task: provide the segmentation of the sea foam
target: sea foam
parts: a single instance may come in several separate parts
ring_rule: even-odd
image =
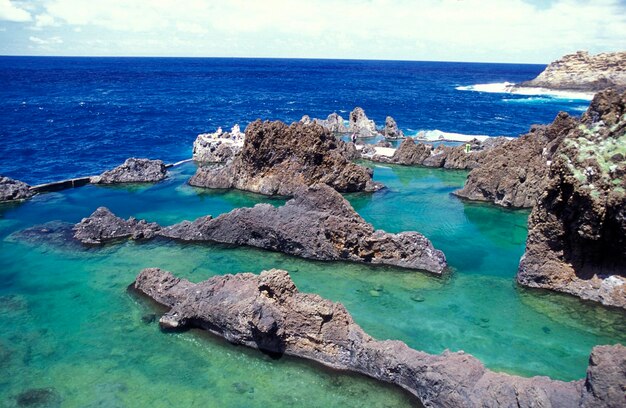
[[[457,86],[455,89],[462,91],[471,91],[491,93],[503,93],[528,96],[544,96],[556,99],[579,100],[591,101],[595,93],[588,92],[570,91],[554,90],[536,87],[518,87],[516,84],[508,82],[503,82],[501,83],[493,83],[479,84],[464,86]]]

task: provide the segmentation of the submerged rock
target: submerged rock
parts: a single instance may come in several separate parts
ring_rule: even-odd
[[[73,225],[70,223],[59,221],[52,221],[40,224],[12,233],[8,238],[10,240],[15,240],[25,242],[33,245],[50,244],[60,247],[72,247],[72,245],[76,245],[72,238],[73,238]]]
[[[525,253],[520,263],[517,280],[522,285],[549,289],[567,293],[608,305],[626,308],[626,161],[623,154],[626,143],[626,92],[621,95],[610,90],[596,95],[580,123],[563,140],[555,154],[544,182],[545,189],[529,217],[529,231]]]
[[[0,202],[27,199],[33,196],[34,192],[31,190],[29,185],[23,182],[0,175]]]
[[[388,140],[396,140],[405,138],[404,133],[399,129],[397,123],[392,117],[388,116],[386,117],[385,126],[383,132],[383,136]]]
[[[193,159],[198,162],[215,163],[224,163],[230,160],[242,150],[245,138],[245,133],[241,132],[239,125],[234,125],[230,132],[223,132],[221,128],[213,133],[199,134],[193,144]]]
[[[246,137],[242,151],[227,165],[215,167],[200,167],[189,182],[192,186],[212,188],[234,188],[269,195],[292,195],[296,189],[303,185],[312,185],[318,183],[326,184],[341,192],[372,191],[378,190],[382,186],[372,180],[372,171],[349,161],[345,156],[346,150],[345,143],[339,141],[327,130],[316,124],[305,125],[301,123],[295,123],[289,126],[281,122],[263,122],[259,120],[250,124],[246,130]]]
[[[136,158],[129,158],[121,165],[111,170],[105,172],[98,176],[91,177],[90,182],[94,184],[134,183],[155,182],[162,180],[166,177],[166,168],[164,163],[160,160],[155,160]]]
[[[545,190],[545,178],[554,154],[564,137],[578,125],[577,119],[570,117],[566,112],[560,112],[551,125],[533,127],[529,133],[516,139],[510,140],[488,151],[482,158],[482,164],[477,168],[471,171],[463,188],[455,192],[456,195],[470,200],[487,201],[506,207],[528,208],[534,206],[539,196]]]
[[[328,186],[322,184],[297,190],[293,199],[278,208],[268,204],[259,204],[251,208],[239,208],[215,218],[203,217],[191,222],[184,222],[164,229],[158,233],[167,237],[190,241],[209,241],[258,247],[311,259],[328,260],[340,260],[378,264],[384,264],[438,273],[442,273],[446,265],[444,253],[435,249],[427,238],[416,232],[403,232],[395,235],[376,229],[361,218],[341,195]]]
[[[374,137],[378,135],[379,133],[376,128],[374,121],[369,119],[362,108],[357,107],[350,113],[349,120],[349,126],[348,131],[356,135],[356,137],[363,138]]]
[[[75,238],[84,244],[97,245],[111,241],[124,238],[131,238],[137,240],[153,238],[160,228],[156,223],[148,223],[144,220],[137,220],[132,217],[127,220],[115,216],[111,211],[104,207],[100,207],[87,218],[82,219],[80,223],[76,224],[73,229]]]
[[[611,407],[623,403],[623,394],[618,386],[624,383],[624,365],[626,361],[626,348],[619,346],[603,346],[594,348],[586,381],[564,382],[542,377],[525,378],[489,371],[478,359],[462,352],[445,352],[440,355],[432,355],[412,349],[400,341],[377,341],[364,332],[354,321],[343,305],[324,299],[317,295],[300,293],[286,271],[276,270],[265,271],[258,275],[247,273],[220,276],[195,284],[156,268],[142,270],[134,282],[135,289],[171,309],[159,319],[163,329],[183,329],[189,327],[201,327],[232,342],[279,355],[286,354],[313,360],[336,369],[353,371],[400,386],[413,394],[427,407],[477,407],[492,406],[515,407],[567,407],[588,406]]]
[[[15,399],[18,407],[45,408],[61,407],[62,399],[58,392],[52,388],[37,388],[35,389],[29,389],[17,395]]]
[[[621,90],[626,90],[626,51],[591,55],[585,51],[580,51],[567,55],[549,64],[545,70],[532,80],[521,83],[518,87],[538,87],[552,89],[586,91],[599,91],[609,88],[615,88]]]

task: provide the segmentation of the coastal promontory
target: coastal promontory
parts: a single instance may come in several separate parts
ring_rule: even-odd
[[[626,51],[605,53],[591,55],[585,51],[579,51],[573,54],[566,55],[548,65],[546,69],[535,78],[517,85],[521,87],[536,87],[559,90],[570,90],[595,92],[610,88],[614,88],[618,90],[626,90]]]

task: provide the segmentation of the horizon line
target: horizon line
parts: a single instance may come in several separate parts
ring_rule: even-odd
[[[91,58],[119,58],[138,59],[142,58],[149,59],[237,59],[260,60],[307,60],[330,61],[394,62],[422,62],[445,63],[489,64],[527,65],[547,65],[550,63],[516,62],[478,61],[442,60],[383,59],[367,58],[334,58],[312,57],[268,57],[246,56],[175,56],[169,55],[165,56],[159,55],[62,55],[34,55],[12,54],[0,54],[0,58]]]

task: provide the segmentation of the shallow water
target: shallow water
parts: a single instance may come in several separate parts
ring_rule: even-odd
[[[589,304],[568,296],[517,288],[513,278],[525,244],[527,211],[507,211],[489,205],[465,203],[449,194],[464,182],[466,172],[375,165],[375,178],[389,187],[373,195],[353,194],[347,196],[357,211],[377,227],[388,231],[419,230],[447,254],[452,271],[442,278],[418,272],[345,263],[314,262],[256,249],[157,241],[141,244],[126,242],[89,250],[64,241],[25,242],[12,233],[53,219],[75,223],[102,204],[122,216],[134,216],[166,224],[263,202],[279,205],[284,201],[236,191],[205,191],[188,187],[184,182],[195,169],[191,163],[174,169],[169,180],[152,186],[108,187],[91,186],[38,196],[24,204],[0,205],[0,358],[0,406],[16,406],[18,395],[28,389],[51,388],[57,394],[53,402],[65,406],[409,406],[416,403],[402,391],[360,376],[334,372],[302,360],[287,358],[273,360],[257,351],[231,345],[198,331],[175,334],[161,333],[152,317],[159,310],[127,293],[126,288],[143,267],[156,266],[197,282],[214,275],[277,268],[288,270],[300,290],[342,302],[368,333],[379,339],[399,339],[418,349],[440,354],[444,349],[463,350],[481,359],[491,369],[524,375],[543,375],[570,381],[584,376],[590,350],[594,345],[626,342],[625,313]]]

